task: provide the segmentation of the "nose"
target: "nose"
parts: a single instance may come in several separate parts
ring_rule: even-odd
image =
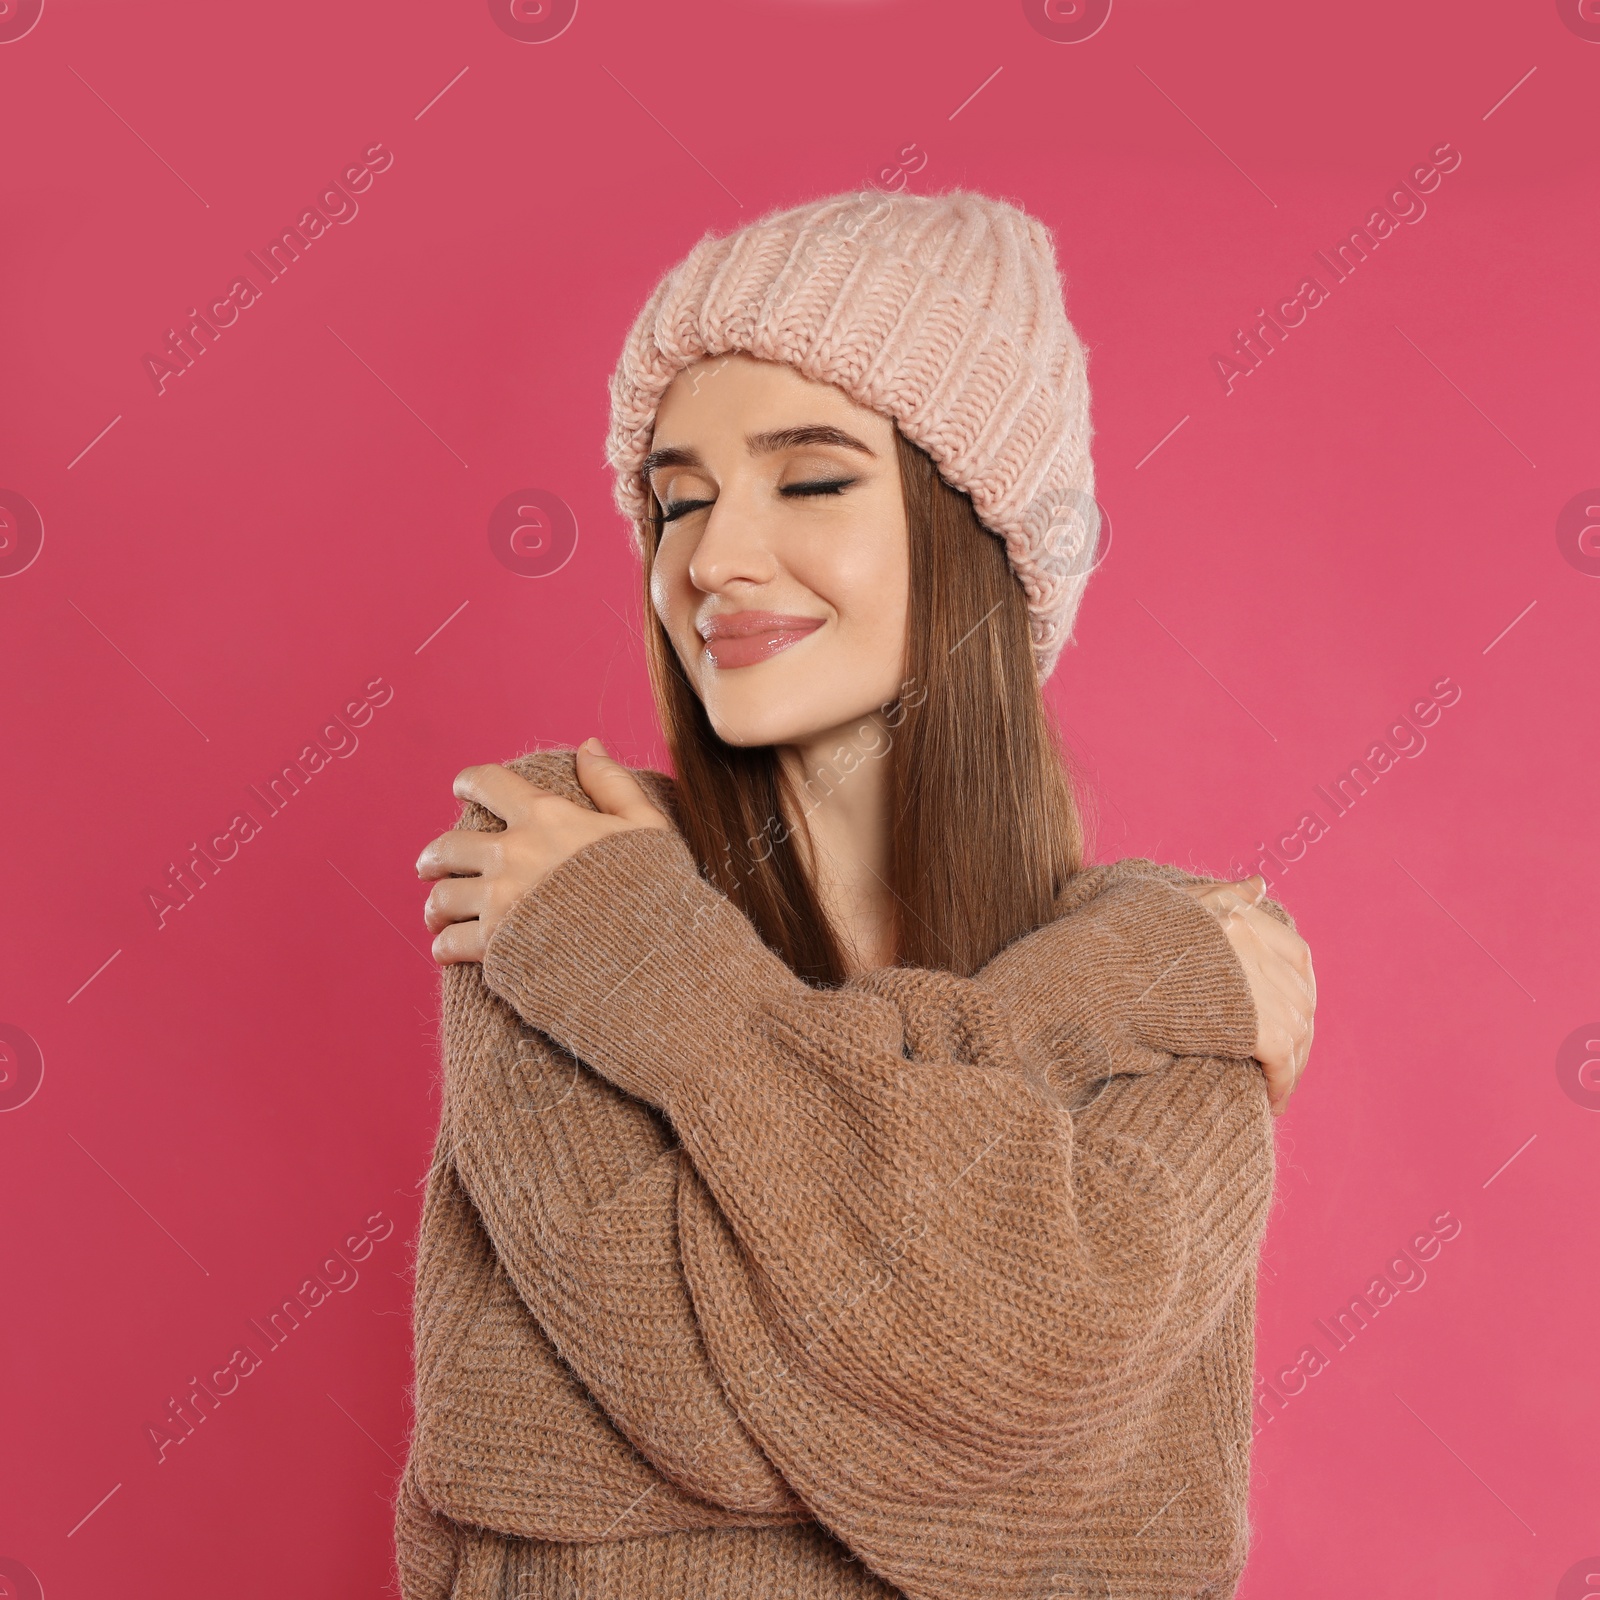
[[[772,525],[754,493],[731,484],[720,486],[716,500],[705,517],[698,540],[689,561],[689,577],[696,588],[707,593],[719,591],[739,581],[755,587],[772,581],[777,569]]]

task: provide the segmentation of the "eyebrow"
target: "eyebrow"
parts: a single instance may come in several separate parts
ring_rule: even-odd
[[[745,445],[752,454],[761,455],[811,445],[829,445],[856,451],[876,459],[876,452],[856,437],[841,429],[830,425],[801,425],[745,435]],[[641,474],[646,479],[661,467],[671,466],[702,468],[704,463],[698,452],[689,447],[665,447],[649,452],[642,463]]]

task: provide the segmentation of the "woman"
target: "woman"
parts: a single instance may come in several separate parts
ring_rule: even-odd
[[[461,773],[462,821],[421,853],[436,958],[445,965],[445,1099],[416,1258],[417,1421],[396,1518],[405,1597],[983,1597],[1231,1595],[1246,1554],[1255,1263],[1272,1191],[1272,1122],[1306,1062],[1314,991],[1307,949],[1259,880],[1224,885],[1138,859],[1085,868],[1078,814],[1040,689],[1066,642],[1095,539],[1085,373],[1046,229],[1010,204],[960,193],[820,200],[698,244],[641,311],[612,384],[611,462],[644,559],[652,683],[677,778],[616,764],[595,741]]]

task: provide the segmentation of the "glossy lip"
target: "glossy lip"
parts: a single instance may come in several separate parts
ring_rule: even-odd
[[[709,616],[696,627],[702,638],[708,641],[718,638],[743,636],[758,632],[807,630],[820,624],[825,619],[763,610],[741,610]]]
[[[821,627],[827,619],[757,610],[744,610],[712,616],[701,622],[697,630],[706,642],[704,654],[718,669],[730,669],[749,665],[768,659],[802,640]]]

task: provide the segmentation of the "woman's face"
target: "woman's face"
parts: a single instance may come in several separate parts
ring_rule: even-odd
[[[649,581],[653,604],[719,738],[739,746],[812,743],[894,700],[902,692],[909,593],[908,531],[891,421],[857,405],[833,385],[808,380],[786,364],[756,360],[742,353],[699,360],[675,378],[659,405],[645,474],[666,519]]]

